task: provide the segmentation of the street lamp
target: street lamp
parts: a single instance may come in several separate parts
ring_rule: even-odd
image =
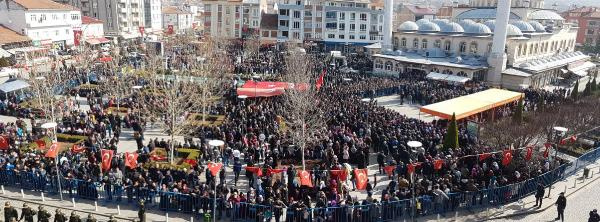
[[[49,122],[41,125],[41,128],[48,130],[51,129],[53,130],[53,139],[52,137],[53,143],[57,143],[57,138],[56,131],[57,123],[55,122]],[[58,166],[58,152],[57,150],[57,154],[55,157],[55,165],[57,172],[57,180],[59,193],[61,201],[63,200],[62,189],[60,179],[60,170]]]
[[[411,217],[413,221],[417,221],[415,219],[417,218],[415,217],[416,211],[416,193],[415,195],[416,189],[416,183],[414,173],[414,169],[413,172],[410,173],[412,189],[412,202],[413,204]],[[422,147],[422,143],[418,141],[411,141],[407,142],[407,144],[411,149],[412,153],[413,152],[419,148]]]
[[[216,222],[216,208],[217,192],[217,188],[216,175],[214,178],[214,191],[213,210],[213,222]],[[224,145],[224,141],[220,140],[211,140],[207,143],[212,147],[221,147]],[[215,158],[215,162],[217,162],[218,158],[219,157]]]
[[[565,136],[568,129],[564,127],[556,126],[554,127],[553,128],[553,132],[554,136],[553,137],[554,141],[553,145],[555,149],[555,154],[553,160],[552,158],[552,162],[555,162],[557,158],[558,152],[558,145],[561,138]],[[553,184],[552,183],[549,187],[548,196],[547,196],[549,199]]]

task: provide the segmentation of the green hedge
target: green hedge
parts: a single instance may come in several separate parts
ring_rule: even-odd
[[[60,134],[57,134],[57,138],[58,142],[62,142],[78,144],[83,142],[89,137],[80,135]]]

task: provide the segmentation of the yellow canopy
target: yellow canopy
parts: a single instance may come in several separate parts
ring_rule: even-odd
[[[457,120],[467,117],[516,101],[523,97],[523,93],[509,91],[507,90],[493,88],[484,91],[436,103],[421,107],[419,111],[426,113],[445,119],[450,119],[453,113],[455,114]]]

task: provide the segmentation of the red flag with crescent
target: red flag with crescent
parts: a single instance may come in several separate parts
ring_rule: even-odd
[[[443,166],[444,162],[444,160],[438,159],[439,160],[435,160],[434,163],[434,169],[437,170],[441,170]]]
[[[407,164],[407,172],[410,174],[414,173],[415,169],[415,166],[412,164]]]
[[[566,137],[565,139],[561,139],[559,142],[560,145],[565,145],[567,141]]]
[[[575,135],[574,135],[569,138],[571,142],[575,142],[577,140],[577,136]]]
[[[315,85],[317,90],[319,90],[323,84],[324,82],[324,77],[326,73],[326,69],[323,69],[322,73],[320,75],[316,81],[316,84]]]
[[[553,145],[549,143],[546,143],[545,145],[545,149],[543,154],[544,158],[548,158],[551,146]]]
[[[533,147],[529,146],[528,148],[527,146],[527,151],[526,155],[525,160],[529,161],[532,157],[533,151]]]
[[[56,158],[56,157],[58,153],[59,148],[58,147],[58,143],[54,142],[50,147],[47,152],[46,151],[45,157],[50,158]]]
[[[9,145],[8,140],[5,136],[0,136],[0,149],[8,149]]]
[[[74,38],[74,44],[75,46],[79,46],[81,44],[82,30],[73,30]]]
[[[267,176],[272,176],[274,174],[281,173],[285,171],[285,169],[273,169],[269,168],[268,170],[267,168]]]
[[[248,171],[252,172],[252,173],[257,175],[259,177],[263,176],[262,175],[262,169],[258,167],[250,167],[248,166],[245,168],[247,172]]]
[[[481,153],[483,154],[479,154],[479,161],[483,161],[490,157],[492,155],[489,153]]]
[[[73,145],[71,149],[71,152],[74,153],[78,153],[83,152],[85,151],[85,147],[80,145],[74,144]]]
[[[102,170],[104,171],[109,170],[111,166],[111,162],[113,157],[114,151],[112,150],[107,150],[103,149],[101,150],[102,162]]]
[[[384,169],[385,173],[389,176],[392,176],[395,168],[397,167],[395,166],[385,166]]]
[[[347,171],[345,170],[330,170],[331,177],[338,180],[342,181],[346,181],[347,179]]]
[[[35,143],[37,144],[38,148],[38,149],[42,150],[46,148],[45,141],[40,139],[41,140],[36,140]]]
[[[502,165],[505,166],[509,165],[512,160],[513,157],[512,152],[511,150],[506,150],[503,152]]]
[[[183,162],[195,167],[196,165],[197,167],[197,160],[191,159],[187,159],[183,160]]]
[[[367,169],[354,169],[354,172],[356,180],[356,188],[359,190],[365,190],[367,185],[368,176]]]
[[[211,163],[213,162],[209,163],[208,162],[207,166],[212,175],[212,176],[216,176],[221,169],[223,165],[222,163]]]
[[[168,35],[174,34],[174,29],[173,25],[168,25],[167,29],[168,28],[167,34],[170,34]]]
[[[131,169],[133,169],[137,167],[137,164],[138,154],[134,152],[130,153],[129,152],[125,152],[126,162],[125,160],[125,165]]]
[[[311,176],[309,172],[304,170],[298,172],[298,176],[300,177],[300,184],[305,186],[312,187],[313,187],[311,179]]]

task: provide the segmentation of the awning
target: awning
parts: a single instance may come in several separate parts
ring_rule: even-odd
[[[2,84],[0,84],[0,91],[7,93],[15,91],[29,87],[30,85],[26,82],[22,80],[13,80],[15,81],[6,82]]]
[[[94,45],[106,43],[110,42],[110,40],[106,38],[102,37],[98,38],[92,38],[86,39],[86,42],[91,45]]]
[[[445,74],[434,72],[430,72],[426,77],[426,78],[439,81],[443,81],[459,83],[463,83],[463,84],[472,79],[469,79],[471,78]]]
[[[570,71],[577,75],[582,77],[587,75],[589,69],[596,67],[596,64],[595,64],[591,62],[587,61],[582,64],[582,65],[572,68],[569,69],[569,72]]]
[[[27,47],[15,48],[7,50],[8,52],[12,54],[16,54],[16,52],[30,52],[37,51],[48,50],[48,49],[44,47],[29,46]]]
[[[457,120],[465,118],[509,103],[517,101],[524,96],[522,93],[499,89],[492,88],[484,91],[436,103],[421,107],[419,111],[426,113],[445,119],[450,119],[454,113]]]
[[[243,95],[249,97],[268,97],[280,95],[284,93],[286,89],[290,89],[305,90],[308,88],[308,84],[304,83],[296,84],[284,82],[256,82],[251,80],[246,82],[241,86],[237,88],[237,95]]]

